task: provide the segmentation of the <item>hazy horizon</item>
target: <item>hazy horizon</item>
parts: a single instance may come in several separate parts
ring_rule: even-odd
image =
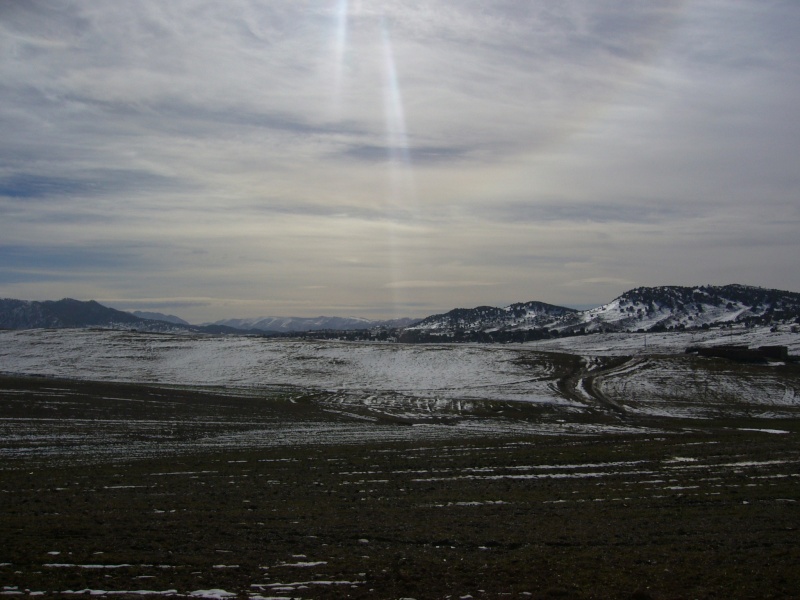
[[[57,2],[15,1],[0,4],[0,125],[0,296],[28,300],[91,299],[116,308],[172,313],[192,323],[263,316],[423,317],[457,308],[535,300],[563,306],[602,305],[635,286],[745,284],[800,292],[800,168],[800,121],[795,117],[800,100],[800,4],[791,0],[745,2],[673,0],[651,3],[568,1],[556,3],[449,1],[431,2],[334,0],[306,3],[279,0],[262,5],[243,0],[118,3],[62,0]]]

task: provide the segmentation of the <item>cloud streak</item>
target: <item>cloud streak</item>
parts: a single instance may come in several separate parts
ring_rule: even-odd
[[[0,9],[0,214],[0,295],[36,299],[72,296],[125,301],[145,309],[149,298],[195,322],[228,316],[350,314],[417,317],[459,306],[531,300],[576,304],[603,302],[635,285],[741,282],[800,291],[797,242],[800,122],[794,117],[800,96],[800,8],[791,0],[736,4],[717,0],[634,3],[618,0],[543,3],[452,1],[433,2],[334,0],[311,3],[183,0],[129,4],[65,0],[61,2],[5,2]]]

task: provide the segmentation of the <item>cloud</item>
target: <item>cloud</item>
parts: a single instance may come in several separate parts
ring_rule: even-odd
[[[587,285],[603,285],[626,286],[634,286],[636,282],[623,278],[601,277],[593,277],[574,281],[566,282],[564,285],[568,287],[584,287]]]
[[[114,169],[95,169],[76,173],[71,177],[50,176],[33,173],[17,172],[7,177],[0,177],[0,196],[22,199],[30,199],[54,197],[65,198],[78,196],[114,194],[134,190],[148,189],[152,191],[178,187],[180,183],[158,174],[141,171]]]
[[[109,307],[127,311],[142,310],[151,310],[156,311],[201,308],[218,305],[220,299],[216,298],[192,298],[188,299],[178,298],[169,298],[165,299],[151,298],[121,299],[107,298],[109,299],[102,299],[102,304]]]
[[[663,199],[644,202],[640,199],[626,202],[606,203],[602,201],[586,201],[580,202],[568,199],[562,201],[545,199],[532,201],[508,201],[496,202],[489,205],[483,204],[476,208],[483,219],[517,223],[522,222],[538,223],[555,222],[588,223],[634,223],[647,224],[695,218],[701,214],[703,209],[695,203],[684,206],[673,204],[667,199]]]
[[[799,10],[795,2],[733,3],[714,0],[633,3],[617,0],[546,3],[396,0],[343,3],[147,1],[134,4],[95,2],[5,2],[0,7],[0,249],[0,295],[87,294],[109,298],[204,298],[203,304],[185,306],[191,320],[214,320],[233,307],[258,314],[395,313],[402,308],[440,312],[455,306],[535,299],[559,303],[603,303],[630,285],[737,281],[800,290],[797,242],[800,124],[794,116],[800,95]]]
[[[471,287],[494,286],[498,285],[497,282],[467,281],[442,281],[420,280],[413,280],[411,281],[395,281],[385,284],[385,287],[391,289],[408,289],[431,288],[462,288]]]
[[[393,161],[397,155],[406,153],[408,157],[408,166],[424,167],[428,165],[443,162],[452,162],[468,155],[468,151],[462,148],[444,147],[414,147],[410,148],[370,145],[354,145],[344,150],[344,156],[371,163]]]

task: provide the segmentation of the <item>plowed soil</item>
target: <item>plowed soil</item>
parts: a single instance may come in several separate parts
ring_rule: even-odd
[[[647,433],[608,435],[503,435],[396,439],[388,433],[407,424],[385,424],[386,442],[372,435],[367,442],[335,437],[336,426],[357,426],[315,404],[281,396],[241,397],[217,391],[5,377],[0,383],[0,591],[5,595],[74,595],[275,598],[689,598],[800,598],[800,423],[796,420],[646,421]],[[263,436],[278,436],[283,423],[306,435],[272,443],[244,443],[263,429]]]

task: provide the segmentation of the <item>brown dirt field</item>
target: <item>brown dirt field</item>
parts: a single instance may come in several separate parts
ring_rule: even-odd
[[[315,439],[315,429],[342,421],[312,403],[291,402],[277,394],[269,399],[235,397],[216,392],[3,377],[0,383],[0,590],[4,595],[116,593],[120,597],[209,595],[218,589],[240,598],[663,598],[800,598],[800,423],[796,420],[650,421],[646,424],[663,432],[633,435],[535,436],[501,435],[357,443]],[[263,429],[270,436],[284,423],[307,425],[308,436],[302,443],[258,445],[202,444],[212,436]]]

